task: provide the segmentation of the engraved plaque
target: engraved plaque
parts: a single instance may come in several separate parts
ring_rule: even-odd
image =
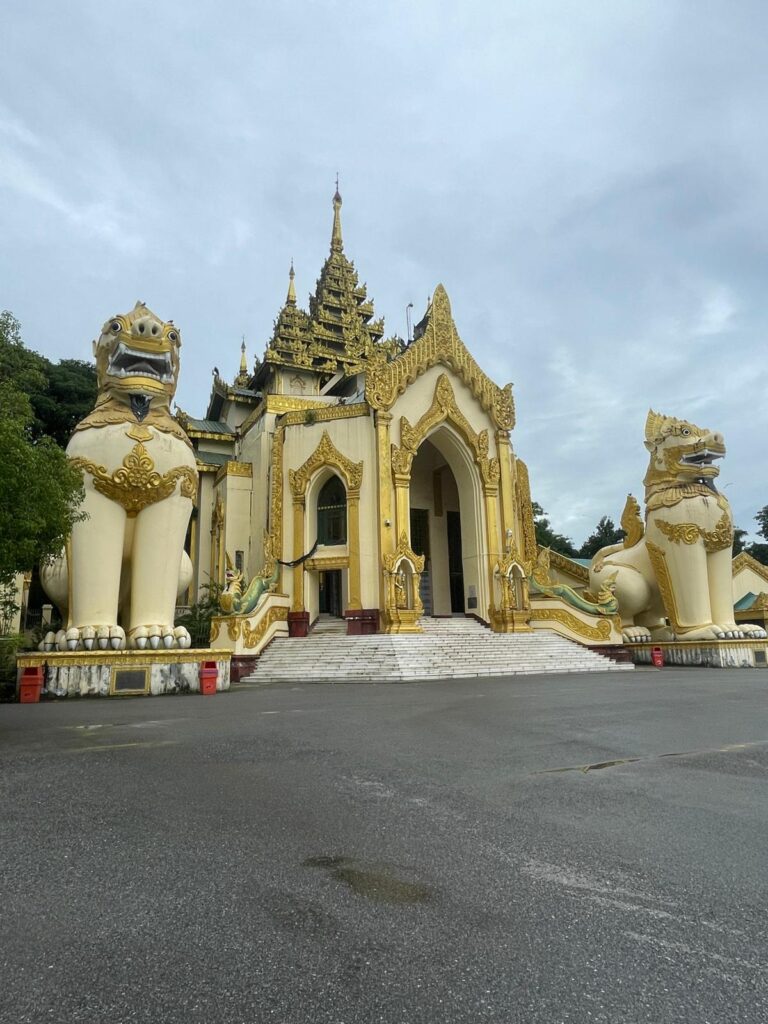
[[[146,667],[139,668],[117,668],[113,669],[112,683],[112,692],[116,694],[146,693],[148,680],[148,672]]]

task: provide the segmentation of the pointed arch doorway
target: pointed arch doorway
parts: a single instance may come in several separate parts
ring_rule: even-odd
[[[483,554],[484,525],[481,488],[477,469],[464,441],[450,425],[442,423],[420,445],[412,461],[409,486],[411,547],[415,553],[425,557],[425,567],[421,577],[421,598],[426,616],[478,614],[485,618],[488,604],[487,585]]]

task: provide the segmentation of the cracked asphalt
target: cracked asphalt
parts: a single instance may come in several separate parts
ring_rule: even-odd
[[[226,1022],[230,1024],[418,1024],[422,1022],[730,1024],[768,1021],[768,671],[668,670],[411,684],[274,686],[216,695],[0,706],[0,1021],[5,1022]]]

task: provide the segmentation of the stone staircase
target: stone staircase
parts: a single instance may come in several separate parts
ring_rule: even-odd
[[[424,633],[419,635],[398,635],[346,636],[343,620],[321,621],[307,638],[276,638],[262,654],[253,673],[241,680],[250,683],[349,681],[403,681],[450,678],[497,677],[518,674],[626,671],[635,668],[632,664],[616,663],[550,631],[537,631],[526,634],[495,634],[474,619],[460,618],[422,619]]]

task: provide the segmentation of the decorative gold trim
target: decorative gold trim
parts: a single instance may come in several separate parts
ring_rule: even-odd
[[[621,528],[626,532],[622,543],[624,548],[634,547],[643,537],[645,533],[645,527],[641,513],[639,501],[631,493],[627,497],[620,521]]]
[[[472,451],[486,491],[499,489],[500,467],[498,458],[489,458],[489,434],[487,428],[476,434],[458,406],[448,374],[441,374],[436,383],[433,400],[429,409],[422,415],[414,427],[404,415],[400,420],[400,447],[392,443],[391,454],[392,467],[394,478],[410,476],[413,458],[424,439],[440,423],[448,421],[457,429]]]
[[[161,475],[154,469],[155,463],[142,443],[138,442],[122,461],[122,466],[110,474],[106,468],[82,457],[76,457],[69,460],[72,466],[86,472],[93,478],[94,488],[100,493],[119,504],[125,509],[129,518],[133,518],[144,508],[170,496],[180,481],[180,496],[196,500],[198,473],[189,466],[176,467]]]
[[[143,442],[152,440],[154,435],[149,428],[141,424],[135,423],[126,432],[126,436],[131,439],[139,442]]]
[[[336,557],[325,557],[313,558],[306,561],[305,566],[308,570],[315,571],[327,571],[348,568],[350,561],[349,556],[338,556]]]
[[[745,569],[751,570],[768,583],[768,567],[759,562],[751,555],[747,551],[742,551],[732,559],[732,572],[734,576],[739,572]]]
[[[371,407],[377,409],[389,409],[410,384],[432,366],[440,363],[457,373],[490,416],[499,429],[511,429],[514,425],[514,406],[511,384],[500,389],[480,368],[459,337],[452,317],[449,299],[443,285],[437,285],[428,313],[426,325],[422,336],[407,348],[405,352],[389,363],[375,357],[369,361],[366,376],[366,400]]]
[[[317,447],[298,470],[289,470],[289,480],[294,499],[299,499],[305,497],[308,484],[315,472],[326,465],[337,469],[343,477],[349,491],[359,491],[361,485],[363,472],[363,462],[354,463],[343,455],[334,445],[327,431],[323,431],[321,439]]]
[[[80,651],[27,653],[17,656],[17,666],[23,668],[41,665],[74,664],[143,667],[157,663],[164,664],[200,663],[207,660],[230,661],[231,652],[209,649],[177,651],[159,650],[109,651]]]
[[[234,441],[234,435],[215,432],[209,432],[192,429],[188,429],[186,432],[189,438],[217,441],[223,444],[226,443],[231,445]]]
[[[706,552],[713,553],[731,547],[733,543],[733,530],[730,518],[727,512],[723,512],[713,531],[708,531],[694,523],[672,523],[658,518],[650,520],[673,544],[681,543],[691,545],[702,539]]]
[[[675,633],[685,632],[680,626],[679,615],[674,590],[666,562],[666,555],[663,549],[646,538],[646,547],[658,585],[663,605],[671,626]]]
[[[522,523],[523,549],[522,554],[525,562],[532,563],[536,561],[538,556],[538,547],[536,539],[528,470],[527,464],[518,457],[515,461],[517,481],[518,501]]]
[[[234,460],[229,460],[218,467],[214,481],[214,485],[218,485],[222,480],[229,476],[245,477],[252,478],[252,465],[249,463],[245,463]]]
[[[281,427],[275,430],[272,442],[270,474],[270,516],[269,527],[272,540],[271,549],[277,559],[284,558],[283,547],[283,449],[285,429]],[[280,566],[279,576],[276,586],[276,590],[283,590],[284,568]]]
[[[255,628],[249,629],[245,620],[242,626],[242,637],[244,645],[247,649],[252,649],[257,647],[266,634],[270,626],[277,622],[287,622],[288,616],[288,608],[285,606],[274,606],[269,609]]]
[[[615,624],[612,619],[601,618],[594,627],[583,622],[571,613],[563,609],[555,608],[538,608],[534,607],[531,612],[531,620],[535,622],[542,620],[559,622],[580,636],[588,640],[607,641],[611,635],[611,626]]]
[[[317,405],[310,407],[315,422],[322,422],[369,416],[371,411],[367,403],[357,403],[350,405]],[[287,412],[283,423],[288,426],[306,425],[305,412],[298,411],[296,412]]]
[[[417,620],[423,615],[423,606],[420,596],[420,579],[424,568],[425,556],[417,556],[410,546],[407,533],[403,530],[400,535],[398,544],[394,552],[383,555],[382,566],[385,584],[385,595],[383,613],[385,633],[418,633],[423,632]],[[409,564],[411,570],[408,575],[402,568],[403,561]],[[410,574],[410,592],[406,585]]]
[[[553,550],[549,549],[550,566],[587,584],[589,583],[589,572],[588,568]],[[539,552],[544,549],[538,548]]]

